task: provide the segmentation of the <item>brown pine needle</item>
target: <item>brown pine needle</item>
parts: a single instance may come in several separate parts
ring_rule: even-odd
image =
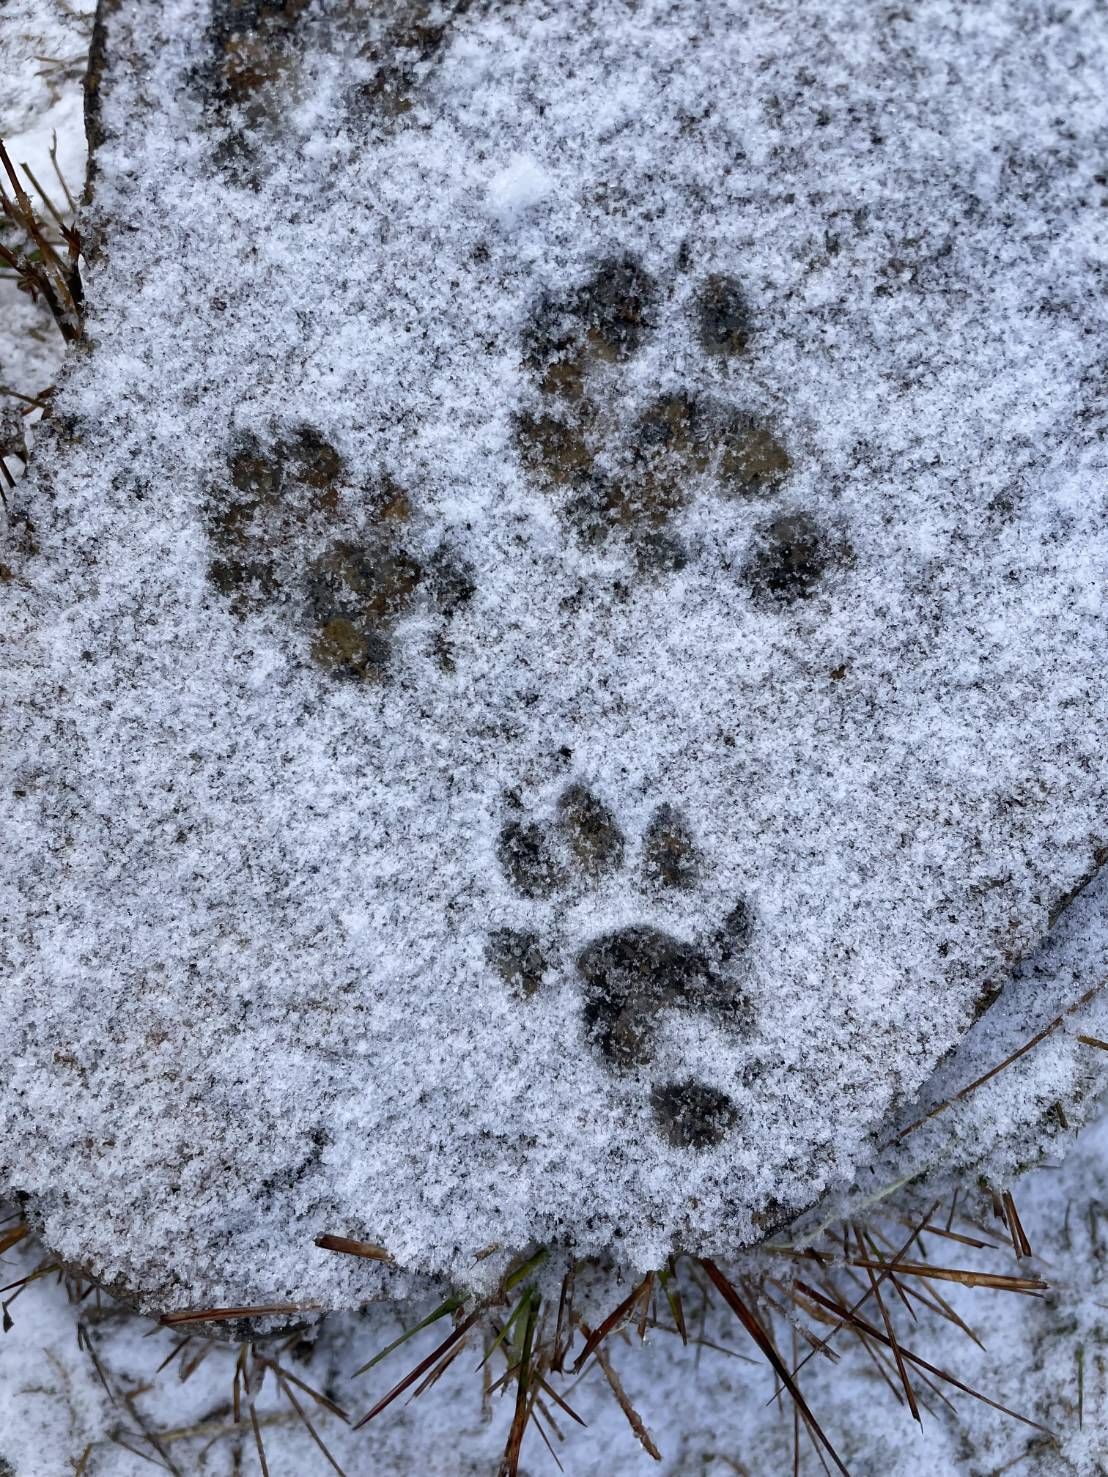
[[[976,1345],[984,1351],[986,1346],[974,1331],[942,1296],[934,1286],[923,1288],[903,1283],[903,1290],[908,1297],[915,1300],[952,1323],[968,1336]]]
[[[1108,1043],[1098,1038],[1083,1034],[1078,1034],[1077,1039],[1080,1043],[1106,1051],[1108,1051]]]
[[[967,1098],[995,1076],[1006,1069],[1061,1028],[1067,1018],[1079,1011],[1103,989],[1108,980],[1102,980],[1088,990],[1074,1003],[1003,1061],[913,1122],[897,1133],[890,1142],[895,1144],[954,1104]]]
[[[613,1394],[631,1429],[639,1443],[651,1458],[659,1462],[663,1459],[644,1423],[627,1396],[606,1350],[598,1344],[595,1351],[597,1361]],[[587,1326],[582,1324],[582,1330],[588,1338]]]
[[[538,1381],[541,1387],[551,1399],[573,1420],[581,1426],[587,1428],[587,1423],[548,1382],[544,1376]]]
[[[589,1357],[595,1350],[631,1313],[649,1285],[650,1274],[610,1313],[591,1335],[587,1336],[585,1346],[573,1365],[573,1373],[579,1373]]]
[[[1011,1192],[1006,1190],[1002,1197],[1005,1215],[1010,1232],[1014,1251],[1018,1262],[1021,1258],[1033,1256],[1032,1250],[1019,1217]]]
[[[844,1325],[840,1323],[831,1329],[821,1342],[807,1354],[793,1371],[795,1377],[814,1355],[826,1346],[829,1342]],[[919,1235],[919,1225],[911,1233],[893,1258],[891,1264],[895,1265],[916,1240]],[[853,1314],[872,1296],[871,1290],[866,1290],[850,1309]],[[937,1199],[922,1216],[920,1226],[929,1221],[941,1202]],[[879,1283],[889,1274],[888,1268],[890,1264],[886,1264],[886,1268],[882,1271]],[[810,1259],[819,1263],[820,1259],[817,1253],[809,1252]]]
[[[954,1232],[948,1227],[943,1227],[932,1224],[928,1224],[921,1228],[923,1232],[929,1233],[967,1245],[975,1249],[982,1249],[997,1250],[996,1243],[983,1240]]]
[[[29,1235],[29,1227],[24,1223],[19,1223],[0,1233],[0,1256],[10,1250]]]
[[[467,1341],[463,1338],[446,1354],[417,1387],[409,1400],[416,1400],[435,1385],[441,1377],[464,1351]]]
[[[342,1236],[326,1234],[316,1238],[315,1245],[322,1249],[391,1264],[394,1260],[392,1254],[382,1246]]]
[[[554,1434],[560,1442],[564,1439],[552,1417],[536,1393],[534,1400],[534,1425],[559,1472],[564,1472],[564,1468],[557,1455],[544,1429],[543,1419],[549,1424]]]
[[[481,1309],[476,1309],[468,1315],[461,1324],[457,1325],[443,1342],[394,1387],[364,1416],[355,1425],[354,1429],[359,1429],[371,1421],[396,1399],[415,1383],[457,1342],[464,1337],[481,1315]]]
[[[922,1421],[910,1379],[896,1339],[894,1328],[875,1276],[873,1268],[871,1264],[867,1268],[868,1279],[882,1319],[910,1412],[917,1423],[922,1425]],[[854,1231],[860,1255],[865,1258],[866,1242],[860,1227],[856,1225]]]
[[[297,1304],[278,1304],[254,1307],[236,1307],[189,1310],[167,1313],[158,1320],[163,1326],[172,1327],[195,1323],[230,1321],[237,1319],[281,1316],[319,1310],[319,1303]]]
[[[659,1280],[663,1288],[676,1328],[682,1339],[683,1344],[687,1347],[688,1337],[680,1291],[677,1282],[675,1263],[671,1256],[666,1270],[659,1272]]]
[[[346,1411],[330,1398],[297,1376],[277,1362],[255,1352],[255,1362],[273,1371],[276,1377],[295,1386],[309,1396],[325,1410],[345,1423],[349,1423],[349,1416]]]
[[[882,1270],[903,1277],[915,1277],[953,1282],[969,1288],[981,1287],[1027,1295],[1039,1295],[1048,1290],[1048,1284],[1039,1277],[1015,1277],[999,1274],[933,1266],[927,1263],[891,1262],[858,1257],[850,1260],[849,1265],[857,1268]]]
[[[982,1394],[947,1372],[931,1364],[902,1345],[903,1357],[918,1367],[927,1371],[963,1392],[1018,1421],[1035,1429],[1051,1434],[1046,1427]],[[800,1282],[799,1286],[812,1298],[834,1312],[840,1313],[852,1328],[859,1329],[884,1344],[888,1342],[885,1336],[870,1323],[855,1313],[850,1313],[843,1305],[832,1302],[807,1284]]]
[[[250,1417],[257,1450],[262,1477],[269,1477],[269,1470],[265,1455],[264,1446],[262,1439],[255,1408],[252,1402],[250,1408]]]
[[[347,1477],[342,1469],[318,1434],[306,1412],[301,1407],[294,1394],[284,1371],[274,1365],[274,1372],[280,1388],[324,1457],[339,1477]]]
[[[726,1277],[710,1259],[700,1259],[701,1266],[771,1366],[774,1372],[799,1408],[813,1435],[831,1458],[842,1477],[849,1477],[848,1472],[810,1410],[792,1375],[782,1361],[773,1344],[753,1313],[747,1307]]]
[[[551,1370],[559,1374],[564,1373],[564,1360],[570,1349],[573,1338],[573,1324],[572,1307],[575,1278],[575,1266],[571,1265],[562,1280],[555,1326],[553,1350],[551,1357]]]

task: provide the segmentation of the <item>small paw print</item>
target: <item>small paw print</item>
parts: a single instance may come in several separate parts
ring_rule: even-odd
[[[636,410],[628,407],[610,375],[643,347],[658,325],[663,286],[633,257],[625,254],[599,263],[590,277],[566,295],[542,297],[532,312],[524,334],[523,359],[537,392],[531,404],[516,417],[516,443],[524,468],[555,502],[561,516],[582,545],[596,547],[622,540],[642,572],[657,575],[681,569],[690,557],[680,529],[680,516],[703,488],[725,499],[758,504],[775,499],[792,473],[792,458],[776,424],[712,393],[685,385],[662,394]],[[809,513],[797,510],[759,525],[743,576],[755,603],[767,607],[786,605],[812,595],[828,571],[848,555],[847,547]],[[732,277],[716,273],[700,282],[692,302],[692,333],[705,361],[705,380],[713,361],[734,361],[746,355],[755,336],[755,323],[740,283]]]
[[[311,427],[263,443],[256,437],[241,438],[229,457],[225,476],[208,491],[204,512],[212,556],[208,568],[209,581],[239,618],[272,610],[306,633],[309,659],[333,678],[377,682],[385,680],[392,669],[397,625],[421,602],[438,618],[433,642],[441,667],[451,667],[450,623],[476,592],[472,570],[460,552],[444,541],[426,555],[411,495],[386,475],[368,479],[353,477],[337,449]]]
[[[557,967],[569,970],[581,993],[584,1037],[611,1072],[649,1070],[663,1018],[669,1010],[702,1015],[729,1032],[749,1036],[754,1016],[744,983],[744,962],[755,924],[748,904],[740,899],[710,936],[690,941],[645,921],[599,934],[567,950],[535,929],[501,928],[489,934],[486,959],[513,993],[524,999],[535,995]],[[650,818],[635,856],[610,806],[588,786],[577,781],[563,791],[549,820],[511,814],[502,822],[495,851],[504,878],[521,899],[538,902],[585,892],[634,867],[644,900],[698,887],[707,862],[684,815],[671,803],[661,803]],[[692,1077],[652,1083],[649,1102],[661,1136],[673,1146],[700,1150],[719,1144],[737,1121],[737,1110],[727,1094]]]

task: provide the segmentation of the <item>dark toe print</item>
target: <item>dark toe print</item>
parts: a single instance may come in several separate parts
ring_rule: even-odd
[[[658,286],[638,261],[628,255],[603,261],[587,281],[564,296],[544,298],[535,310],[526,333],[526,359],[545,393],[572,399],[581,396],[590,367],[599,363],[617,363],[628,359],[639,347],[652,326]]]
[[[697,301],[697,326],[699,343],[709,354],[722,356],[735,356],[745,352],[751,333],[750,316],[740,284],[732,277],[716,275],[707,279],[700,291]]]
[[[445,6],[424,4],[417,0],[395,0],[386,14],[376,14],[376,33],[360,43],[359,54],[372,70],[369,80],[358,85],[349,98],[351,115],[357,120],[375,121],[384,124],[404,119],[416,105],[420,90],[448,38],[452,18],[467,7],[467,0]]]
[[[543,953],[539,936],[529,930],[499,929],[490,934],[487,945],[487,959],[502,980],[514,993],[528,999],[540,988],[548,966]]]
[[[612,812],[598,796],[582,783],[573,783],[559,798],[554,824],[511,818],[502,826],[497,845],[498,860],[507,879],[521,896],[533,899],[549,897],[572,880],[575,873],[594,879],[621,866],[625,841]]]
[[[720,490],[726,496],[750,496],[771,493],[787,478],[791,465],[788,452],[769,425],[754,418],[732,410],[723,410],[720,414],[718,433]]]
[[[211,79],[217,100],[246,108],[249,116],[255,99],[280,81],[290,62],[289,43],[312,0],[214,0],[207,37],[211,50]]]
[[[850,549],[833,538],[810,514],[800,511],[780,516],[758,530],[754,546],[746,567],[746,578],[755,601],[765,607],[786,606],[808,598],[815,592],[831,566],[849,561]]]
[[[312,563],[308,579],[308,612],[313,631],[312,654],[317,664],[341,678],[380,679],[388,669],[391,647],[389,633],[398,619],[409,609],[423,575],[422,567],[400,547],[383,541],[357,545],[341,541]]]
[[[214,554],[208,572],[215,589],[229,598],[235,615],[244,615],[283,598],[290,581],[285,552],[328,527],[337,505],[337,481],[344,475],[340,455],[312,431],[301,430],[288,442],[280,441],[267,449],[254,437],[246,437],[229,458],[226,485],[211,490],[205,504],[205,519]],[[299,449],[310,444],[313,436],[318,444],[315,453],[334,469],[331,481],[313,473],[310,483],[301,474],[304,466]]]
[[[525,464],[546,483],[556,486],[572,486],[588,476],[592,471],[594,460],[583,418],[569,410],[561,414],[526,414],[519,417],[516,430],[518,445]]]
[[[616,929],[587,941],[572,960],[572,971],[581,988],[584,1036],[610,1070],[620,1073],[648,1068],[654,1057],[657,1035],[667,1011],[702,1015],[730,1033],[748,1036],[755,1017],[744,982],[743,957],[753,937],[753,915],[745,900],[738,901],[715,931],[700,941],[690,941],[644,921]],[[575,781],[562,792],[550,823],[513,815],[502,827],[496,849],[505,879],[522,898],[549,900],[563,890],[597,884],[625,865],[626,840],[611,808],[586,785]],[[705,1149],[721,1141],[737,1117],[729,1097],[707,1084],[691,1080],[654,1084],[651,1102],[661,1136],[677,1148]],[[702,879],[704,859],[686,820],[671,803],[659,806],[647,827],[643,845],[644,878],[651,887],[692,888]],[[494,929],[487,941],[487,961],[511,992],[522,999],[535,995],[551,968],[555,951],[531,929]]]
[[[749,946],[752,939],[754,923],[753,916],[748,903],[744,900],[740,899],[725,917],[714,941],[716,954],[722,963],[728,963]]]
[[[672,888],[687,889],[696,885],[701,873],[700,857],[690,827],[682,815],[671,805],[665,804],[656,811],[648,824],[644,837],[643,859],[644,873],[651,883]]]
[[[729,1096],[703,1083],[690,1079],[655,1087],[651,1094],[651,1106],[662,1137],[673,1147],[700,1151],[718,1145],[737,1121],[737,1110]]]
[[[275,138],[296,92],[300,59],[294,38],[305,19],[312,0],[213,0],[207,35],[206,58],[195,74],[204,105],[216,124],[223,130],[215,149],[215,163],[234,183],[256,188],[264,154],[262,140]]]
[[[581,784],[573,784],[562,794],[558,806],[559,822],[578,863],[587,874],[594,876],[611,871],[623,864],[624,838],[610,809],[594,794]]]
[[[305,630],[311,661],[334,678],[381,681],[390,669],[397,623],[414,609],[417,597],[439,618],[434,644],[442,666],[448,667],[450,625],[477,592],[474,571],[456,547],[445,541],[428,557],[416,553],[412,503],[407,491],[385,475],[366,482],[353,479],[339,451],[314,428],[304,427],[265,446],[254,437],[244,439],[230,456],[224,481],[211,489],[204,508],[212,554],[208,579],[238,617],[270,610]]]
[[[525,898],[534,899],[549,897],[564,882],[564,870],[556,853],[550,829],[538,823],[513,820],[503,826],[498,839],[497,854],[502,870],[517,892]]]

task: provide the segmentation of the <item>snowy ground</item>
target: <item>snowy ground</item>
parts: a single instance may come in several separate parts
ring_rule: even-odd
[[[984,1290],[944,1289],[984,1347],[921,1309],[918,1327],[898,1314],[904,1346],[1046,1429],[1035,1429],[948,1388],[949,1408],[917,1377],[923,1423],[920,1429],[861,1351],[848,1346],[835,1366],[816,1357],[803,1373],[805,1397],[854,1477],[983,1477],[1009,1471],[1043,1477],[1098,1477],[1108,1448],[1108,1387],[1104,1350],[1108,1288],[1108,1133],[1102,1125],[1085,1133],[1061,1167],[1031,1174],[1015,1186],[1020,1212],[1036,1256],[1020,1269],[1041,1271],[1055,1289],[1043,1300]],[[173,1472],[219,1477],[260,1472],[250,1431],[233,1427],[230,1408],[234,1352],[217,1346],[183,1383],[179,1375],[204,1347],[190,1344],[160,1376],[154,1372],[178,1342],[169,1332],[86,1302],[76,1310],[54,1282],[33,1283],[11,1308],[14,1325],[0,1344],[0,1453],[18,1477],[60,1477],[88,1454],[82,1471],[100,1477],[137,1477],[159,1459]],[[559,1417],[567,1441],[557,1449],[565,1471],[578,1477],[626,1477],[658,1470],[670,1477],[774,1477],[792,1469],[794,1430],[791,1408],[771,1402],[774,1380],[736,1324],[715,1307],[701,1328],[696,1298],[687,1303],[692,1337],[705,1343],[685,1351],[676,1337],[657,1331],[641,1347],[634,1331],[614,1341],[609,1354],[628,1396],[663,1454],[660,1467],[641,1450],[596,1367],[565,1394],[589,1430]],[[318,1414],[319,1431],[347,1474],[494,1477],[511,1414],[510,1395],[483,1414],[478,1349],[471,1349],[420,1400],[388,1410],[368,1429],[355,1433],[334,1415]],[[356,1419],[438,1339],[430,1336],[356,1381],[349,1374],[429,1307],[425,1305],[329,1323],[314,1350],[304,1345],[281,1356],[288,1371],[327,1393]],[[275,1394],[271,1375],[257,1402],[272,1477],[295,1477],[331,1470],[285,1400]],[[997,1252],[982,1254],[929,1237],[927,1250],[939,1264],[1014,1269],[1001,1226],[992,1224]],[[533,1430],[525,1444],[522,1470],[536,1477],[554,1477],[556,1465]],[[822,1469],[801,1427],[799,1471],[814,1476]],[[33,1256],[12,1253],[3,1260],[13,1279],[36,1265]],[[108,1399],[88,1347],[115,1397]],[[788,1351],[788,1328],[780,1324],[777,1341]],[[77,1320],[84,1323],[85,1348],[76,1343]]]
[[[938,1160],[964,1175],[984,1164],[1012,1189],[1035,1256],[1018,1270],[1043,1274],[1053,1290],[1043,1299],[955,1288],[950,1301],[983,1339],[984,1351],[927,1313],[905,1341],[920,1354],[1050,1430],[1037,1432],[958,1394],[953,1412],[933,1398],[920,1432],[857,1348],[833,1368],[816,1358],[805,1372],[804,1393],[853,1473],[911,1477],[982,1477],[996,1472],[1094,1475],[1108,1470],[1108,1393],[1104,1357],[1108,1295],[1108,1128],[1097,1123],[1077,1137],[1073,1131],[1098,1091],[1094,1049],[1075,1044],[1075,1032],[1108,1036],[1098,1000],[1023,1063],[943,1118]],[[31,1284],[11,1306],[12,1327],[0,1341],[0,1475],[47,1477],[73,1472],[129,1477],[156,1464],[180,1473],[260,1472],[251,1437],[232,1431],[229,1408],[233,1355],[216,1347],[184,1382],[176,1365],[153,1377],[176,1341],[169,1333],[89,1299],[76,1309],[53,1278]],[[701,1336],[732,1352],[703,1347],[684,1353],[677,1339],[657,1331],[642,1348],[633,1334],[614,1344],[612,1357],[630,1397],[664,1453],[661,1469],[641,1452],[596,1368],[569,1400],[591,1426],[582,1433],[566,1418],[565,1470],[587,1477],[661,1470],[676,1477],[764,1476],[792,1470],[794,1427],[788,1406],[771,1404],[773,1381],[736,1325],[713,1308]],[[471,1351],[415,1405],[387,1412],[369,1431],[353,1434],[335,1417],[321,1414],[318,1428],[349,1477],[362,1473],[493,1474],[510,1417],[510,1394],[485,1420]],[[78,7],[10,2],[0,13],[1,132],[45,182],[51,132],[58,129],[62,167],[74,187],[80,180],[81,139],[74,76],[85,34]],[[1108,883],[1091,887],[1063,932],[1062,947],[1029,967],[1035,998],[1016,996],[1004,1030],[982,1023],[981,1040],[934,1085],[937,1102],[1003,1055],[1098,980],[1108,963]],[[300,1345],[281,1356],[290,1371],[328,1393],[356,1417],[388,1387],[391,1362],[352,1383],[349,1374],[427,1304],[330,1321],[314,1346]],[[51,323],[0,282],[0,383],[33,396],[53,382],[61,356]],[[326,1462],[268,1378],[257,1408],[272,1477],[327,1470]],[[502,212],[524,208],[535,182],[520,172],[498,186]],[[42,1254],[21,1243],[2,1259],[10,1282],[33,1270]],[[532,1430],[522,1468],[537,1477],[557,1469]],[[930,1239],[927,1249],[936,1261],[971,1267],[977,1253]],[[1007,1177],[1030,1150],[1066,1158],[1017,1180]],[[800,1431],[800,1472],[818,1472],[820,1464]],[[967,1189],[975,1214],[989,1202]],[[993,1223],[996,1242],[1003,1247],[1006,1231]],[[1001,1258],[981,1255],[993,1271]]]

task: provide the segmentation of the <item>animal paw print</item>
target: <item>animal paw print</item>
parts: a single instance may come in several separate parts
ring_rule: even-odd
[[[451,668],[450,622],[476,592],[471,568],[457,550],[445,542],[425,556],[410,494],[385,475],[368,481],[352,478],[340,453],[314,429],[306,427],[267,446],[252,436],[241,440],[228,460],[226,478],[209,491],[204,516],[213,553],[208,578],[238,618],[272,609],[306,631],[311,661],[333,677],[371,682],[386,679],[393,661],[396,626],[422,600],[438,617],[434,646],[441,666]]]
[[[413,109],[457,18],[467,9],[466,0],[443,6],[420,0],[392,0],[386,8],[359,4],[321,9],[309,0],[213,0],[203,61],[194,76],[210,117],[225,131],[217,151],[217,162],[239,183],[256,185],[265,147],[282,137],[290,110],[312,85],[305,71],[305,54],[314,44],[357,59],[366,78],[352,87],[347,99],[349,115],[356,126],[385,127],[399,123]]]
[[[762,503],[776,496],[791,473],[791,457],[774,424],[726,400],[685,387],[663,393],[632,413],[604,381],[605,370],[629,362],[656,328],[662,296],[661,286],[634,257],[627,255],[602,262],[588,279],[565,296],[543,298],[534,309],[525,332],[524,361],[536,387],[535,405],[517,417],[516,441],[524,466],[556,501],[560,513],[583,545],[597,547],[619,538],[629,546],[640,569],[651,574],[677,570],[687,562],[689,552],[679,534],[679,517],[703,486],[731,500]],[[754,601],[764,606],[785,605],[812,595],[830,566],[849,557],[849,550],[807,512],[790,512],[759,524],[743,574]],[[700,284],[694,303],[694,336],[706,360],[736,361],[747,352],[755,330],[741,285],[730,276],[711,275]]]
[[[739,900],[711,936],[690,942],[648,922],[637,923],[595,936],[572,954],[572,970],[582,993],[582,1016],[586,1039],[611,1071],[622,1073],[651,1067],[662,1017],[669,1011],[701,1014],[732,1033],[749,1034],[754,1016],[743,982],[743,960],[753,932],[753,918],[746,903]],[[521,898],[535,902],[597,886],[636,861],[640,888],[649,897],[698,887],[706,862],[684,815],[669,803],[659,806],[648,823],[635,859],[612,810],[593,790],[578,781],[564,790],[549,821],[513,814],[504,821],[497,842],[498,861],[507,882]],[[719,1144],[737,1120],[737,1109],[727,1094],[694,1078],[657,1082],[651,1086],[651,1108],[661,1136],[674,1147],[701,1150]],[[530,998],[540,989],[555,965],[555,950],[537,931],[503,928],[490,933],[486,956],[505,984],[521,998]]]

